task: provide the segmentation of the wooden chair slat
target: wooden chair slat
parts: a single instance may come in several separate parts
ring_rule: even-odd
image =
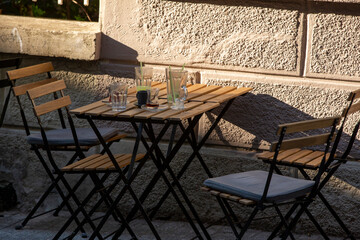
[[[44,96],[51,93],[65,89],[66,89],[66,86],[64,81],[63,80],[59,80],[57,81],[56,81],[43,85],[28,90],[28,93],[31,99],[34,99],[39,97]]]
[[[85,167],[80,171],[94,171],[103,166],[107,165],[111,165],[113,164],[111,160],[107,154],[106,157],[106,158],[102,160],[92,164]],[[115,154],[114,157],[118,162],[118,159],[122,159],[126,154]]]
[[[299,166],[303,166],[307,163],[319,157],[324,155],[324,152],[320,151],[315,151],[311,153],[293,162],[293,164]]]
[[[187,100],[190,100],[197,97],[204,96],[209,93],[217,90],[222,87],[220,86],[206,86],[208,87],[201,88],[197,90],[193,91],[192,92],[188,94]]]
[[[360,110],[360,102],[353,104],[352,105],[348,111],[348,114],[352,114]],[[346,112],[346,110],[345,108],[342,114],[342,117],[344,117]]]
[[[331,127],[334,123],[336,121],[340,122],[339,121],[341,117],[331,117],[327,118],[317,119],[303,121],[294,123],[280,124],[277,131],[277,134],[280,135],[282,128],[286,127],[286,133],[291,133],[305,131],[321,128]]]
[[[18,69],[12,70],[7,72],[7,74],[10,80],[14,80],[25,77],[43,73],[50,72],[54,70],[53,66],[51,62],[46,62],[48,63],[44,63]]]
[[[190,99],[193,101],[197,101],[206,102],[206,101],[217,97],[227,93],[236,89],[236,87],[226,86],[214,91],[209,93],[205,95],[200,96]]]
[[[83,161],[82,161],[83,163],[79,165],[78,165],[71,170],[75,171],[82,171],[90,166],[100,164],[98,163],[103,163],[109,160],[109,157],[107,155],[103,155],[99,157],[91,160]]]
[[[124,154],[123,156],[116,158],[116,162],[117,162],[120,168],[122,168],[130,164],[131,160],[131,154]],[[111,161],[108,163],[103,165],[96,168],[96,170],[102,171],[107,170],[115,170],[115,168],[112,162]],[[146,155],[142,154],[137,154],[135,158],[135,162],[140,160]]]
[[[177,115],[171,116],[170,119],[175,121],[179,121],[193,117],[202,113],[206,112],[219,106],[221,104],[217,103],[206,103],[187,111],[183,112]]]
[[[314,169],[319,167],[323,158],[323,156],[321,156],[311,161],[306,163],[305,166],[307,168],[314,168]],[[329,159],[330,153],[327,153],[326,155],[325,162]]]
[[[218,191],[214,190],[210,190],[210,193],[215,196],[217,196],[221,193]]]
[[[257,158],[265,160],[267,160],[273,157],[275,153],[276,152],[265,151],[259,154],[257,154]]]
[[[299,147],[300,148],[308,146],[325,144],[327,141],[330,135],[329,133],[325,134],[317,135],[306,137],[296,138],[289,140],[284,140],[281,145],[280,149],[284,150],[289,149],[295,148]],[[272,143],[271,150],[271,151],[275,151],[276,145],[276,143]]]
[[[240,199],[239,202],[240,203],[247,206],[255,205],[256,204],[255,201],[248,199]]]
[[[296,161],[312,153],[314,151],[310,150],[301,150],[294,154],[281,160],[282,163],[286,163],[291,164]]]
[[[349,98],[348,96],[348,101],[350,101],[354,96],[354,100],[358,98],[360,98],[360,89],[358,89],[350,93]]]
[[[181,113],[182,112],[187,111],[198,106],[202,105],[204,103],[200,102],[189,102],[184,104],[185,108],[184,109],[176,110],[170,109],[166,111],[160,113],[151,117],[152,119],[157,120],[164,120],[170,118],[170,117]]]
[[[71,101],[69,96],[65,96],[63,97],[49,102],[36,106],[34,106],[34,109],[38,117],[39,116],[58,109],[69,105],[71,104]]]
[[[283,159],[288,157],[302,150],[299,148],[292,148],[294,149],[289,149],[282,152],[278,154],[277,161],[279,161],[283,160]]]
[[[111,142],[125,138],[127,135],[125,134],[117,134],[117,135],[111,138],[106,140],[106,142]]]
[[[20,96],[26,94],[27,91],[34,88],[50,83],[57,81],[57,79],[55,78],[50,78],[48,79],[47,79],[35,82],[25,84],[13,87],[13,89],[15,96]]]
[[[66,166],[61,169],[61,171],[68,171],[72,169],[72,168],[77,166],[83,164],[83,162],[93,160],[91,159],[95,159],[103,155],[99,154],[94,154],[92,155],[87,157],[83,159]]]
[[[88,104],[88,105],[77,108],[70,110],[71,113],[76,114],[82,114],[86,113],[86,112],[98,107],[102,106],[105,104],[101,101],[106,101],[109,99],[107,98],[104,99],[90,104]]]
[[[253,89],[251,88],[242,87],[232,91],[228,92],[222,95],[211,99],[206,102],[209,102],[222,103],[227,101],[233,98],[237,97],[241,95],[243,95],[251,91]]]

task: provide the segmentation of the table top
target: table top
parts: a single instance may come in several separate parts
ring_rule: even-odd
[[[111,107],[104,103],[108,98],[92,103],[88,105],[71,110],[70,112],[79,116],[90,116],[97,117],[127,119],[125,118],[144,119],[149,119],[162,121],[166,120],[179,121],[196,116],[197,115],[211,110],[217,107],[222,103],[237,97],[243,95],[252,90],[252,88],[242,87],[239,88],[230,86],[218,86],[202,84],[187,84],[188,94],[184,109],[174,110],[170,108],[160,111],[150,111],[139,108],[134,104],[136,101],[136,89],[135,87],[128,89],[128,103],[125,111],[119,112],[112,111]],[[160,89],[159,94],[159,104],[166,104],[167,100],[166,99],[167,92],[166,87],[166,83],[160,82],[153,82],[151,87],[156,87]]]

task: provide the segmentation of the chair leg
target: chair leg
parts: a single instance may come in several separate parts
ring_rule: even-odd
[[[310,205],[310,202],[305,202],[307,203],[300,203],[301,208],[300,209],[290,223],[287,227],[285,232],[284,233],[281,237],[281,239],[286,240],[286,239],[289,235],[292,229],[294,228],[300,217],[304,212],[306,208]]]
[[[318,194],[319,197],[336,220],[345,232],[346,233],[348,238],[355,240],[355,238],[350,231],[346,226],[344,223],[326,199],[320,191]]]
[[[257,206],[256,206],[251,214],[249,218],[241,230],[240,234],[239,235],[238,239],[241,239],[242,238],[249,227],[251,223],[258,211],[259,210]]]
[[[308,216],[309,218],[313,223],[319,232],[323,237],[325,239],[329,239],[329,238],[325,232],[316,220],[309,210],[306,207],[305,212]]]
[[[282,227],[284,223],[282,220],[273,231],[269,237],[268,239],[272,239],[276,237],[277,233],[279,232]],[[295,211],[296,209],[299,205],[299,203],[295,203],[290,209],[287,213],[284,218],[286,222]]]
[[[279,216],[281,220],[281,223],[286,227],[288,227],[288,222],[287,224],[286,217],[285,219],[279,208],[276,204],[275,206],[275,209]],[[291,239],[294,240],[295,240],[295,238],[291,232],[289,234]]]
[[[240,237],[239,233],[236,228],[234,222],[229,214],[228,209],[230,208],[226,207],[225,206],[225,201],[227,204],[226,200],[221,198],[222,197],[216,196],[216,198],[229,224],[233,232],[237,239],[240,239]]]

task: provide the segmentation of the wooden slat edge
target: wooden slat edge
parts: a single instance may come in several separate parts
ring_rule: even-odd
[[[13,87],[13,89],[15,96],[18,96],[26,94],[27,91],[34,88],[53,82],[57,81],[57,79],[55,78],[50,78],[48,79],[47,79],[30,83],[17,86]]]
[[[69,96],[65,96],[65,97],[60,98],[34,107],[35,111],[38,116],[40,116],[47,113],[63,107],[67,106],[71,104],[71,101]]]
[[[7,74],[10,80],[14,80],[25,77],[43,73],[50,72],[54,70],[53,66],[51,62],[46,62],[48,63],[44,63],[31,66],[27,67],[25,67],[9,71],[7,71]]]
[[[51,93],[65,89],[66,89],[66,86],[64,80],[60,80],[56,81],[46,84],[30,89],[27,91],[31,99],[34,99]]]

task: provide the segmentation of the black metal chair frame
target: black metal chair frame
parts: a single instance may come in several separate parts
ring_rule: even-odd
[[[280,219],[280,223],[278,225],[274,230],[268,239],[274,238],[280,229],[285,226],[288,231],[282,236],[285,240],[289,235],[291,239],[295,239],[291,232],[292,227],[292,223],[289,224],[287,220],[295,210],[297,206],[301,205],[303,206],[307,205],[313,201],[313,196],[316,195],[318,188],[319,190],[320,178],[325,171],[326,154],[331,150],[331,152],[336,150],[337,143],[331,144],[334,135],[336,131],[336,126],[338,123],[338,119],[334,118],[334,122],[330,133],[328,137],[324,153],[318,173],[314,179],[315,183],[310,194],[301,198],[284,202],[279,203],[273,202],[265,202],[266,198],[269,188],[273,172],[277,172],[277,157],[281,148],[281,146],[285,136],[287,128],[286,126],[281,128],[279,139],[274,145],[275,149],[275,153],[270,163],[269,175],[265,184],[264,192],[260,201],[256,201],[252,207],[254,208],[252,212],[247,220],[244,225],[238,224],[241,230],[239,233],[234,222],[238,222],[238,219],[234,216],[232,212],[229,212],[226,206],[228,200],[224,198],[219,195],[216,195],[216,198],[229,224],[237,239],[242,239],[242,238],[249,227],[252,221],[258,212],[258,211],[262,211],[268,208],[275,208],[276,212]],[[292,205],[292,206],[285,216],[281,212],[279,207],[283,205]],[[329,158],[326,162],[332,162]],[[334,155],[330,155],[330,157]]]
[[[49,145],[48,141],[46,136],[45,129],[42,125],[40,117],[36,115],[44,143],[44,144],[41,148],[46,151],[47,158],[51,166],[54,170],[58,177],[54,178],[54,173],[51,172],[45,160],[40,153],[38,148],[34,149],[43,165],[49,177],[52,181],[54,186],[57,190],[63,201],[63,204],[67,207],[69,211],[72,216],[74,215],[74,211],[69,203],[70,198],[76,203],[77,208],[83,215],[86,221],[91,227],[94,231],[97,228],[90,216],[82,205],[80,201],[75,194],[77,187],[71,187],[67,180],[65,178],[65,173],[60,170],[53,157],[52,152],[53,146]],[[95,186],[96,191],[100,193],[101,196],[104,200],[107,206],[110,207],[110,205],[113,201],[110,195],[107,195],[106,192],[102,191],[105,188],[101,181],[97,175],[93,173],[83,173],[80,179],[83,179],[89,175]],[[76,155],[81,158],[85,158],[82,148],[79,143],[74,124],[73,120],[69,111],[68,106],[64,106],[67,115],[67,119],[73,136],[76,149]],[[113,215],[115,219],[122,222],[130,232],[132,232],[131,228],[126,222],[122,215],[119,211],[116,211],[116,214]],[[82,237],[87,237],[81,223],[75,215],[74,219],[79,228],[83,233]],[[61,182],[64,186],[68,193],[66,197],[57,182]],[[99,239],[103,239],[99,233],[94,233]],[[60,93],[60,97],[64,97],[64,94],[61,88]],[[82,182],[78,181],[75,186],[80,186]],[[109,147],[109,143],[104,142],[105,146]],[[34,107],[35,105],[34,100],[32,102]],[[99,133],[100,137],[102,135]],[[28,90],[29,97],[30,95]],[[57,97],[54,99],[58,99]],[[65,124],[65,120],[63,123]]]
[[[83,158],[84,156],[83,151],[87,151],[91,146],[81,146],[81,156],[76,149],[76,145],[75,148],[59,148],[55,146],[36,145],[32,144],[30,149],[33,150],[40,161],[44,169],[51,180],[51,184],[43,194],[20,225],[16,225],[16,229],[22,229],[32,219],[43,215],[52,212],[54,216],[58,216],[58,214],[65,205],[71,213],[73,211],[71,207],[67,202],[71,196],[69,193],[66,197],[59,185],[58,185],[62,178],[61,173],[56,169],[52,168],[53,166],[49,165],[43,156],[40,151],[42,149],[46,151],[47,147],[52,151],[64,151],[75,152],[71,158],[66,165],[68,165],[72,163],[79,158]],[[7,72],[8,81],[11,86],[11,90],[17,101],[19,107],[21,118],[23,122],[24,128],[27,136],[29,136],[31,132],[28,124],[26,116],[20,96],[16,94],[14,90],[17,87],[16,82],[22,79],[12,79]],[[35,215],[38,210],[49,195],[55,188],[63,200],[61,204],[55,208]],[[77,183],[73,186],[72,191],[75,192],[86,178],[88,176],[85,174],[80,177]],[[45,84],[50,82],[57,81],[52,76],[50,71],[43,73],[47,75],[47,80],[42,80]],[[63,114],[59,109],[58,114],[62,128],[66,128],[65,120]],[[58,97],[57,93],[53,93],[54,99],[57,99]],[[85,231],[81,229],[85,238],[86,236]],[[109,142],[108,145],[109,146],[114,142]],[[104,148],[101,152],[103,154],[104,152]],[[75,221],[79,224],[78,220]],[[41,73],[37,73],[36,75]],[[57,177],[54,175],[58,175]]]
[[[360,124],[360,119],[354,127],[348,144],[345,150],[342,154],[340,158],[335,156],[337,148],[342,136],[345,123],[348,115],[354,112],[349,112],[353,106],[355,99],[360,98],[360,89],[351,93],[348,100],[350,101],[347,108],[345,108],[342,114],[343,119],[340,127],[336,136],[331,154],[328,161],[324,165],[324,171],[326,172],[326,176],[320,181],[317,190],[313,194],[313,198],[319,197],[322,202],[346,234],[346,237],[352,239],[356,239],[351,232],[321,192],[323,188],[341,165],[347,163],[347,158],[350,153],[359,130]],[[318,222],[315,219],[308,209],[308,207],[311,203],[310,201],[307,205],[303,205],[291,222],[287,231],[284,235],[285,237],[291,229],[295,226],[302,213],[305,212],[313,223],[319,232],[325,239],[329,239],[329,238]],[[296,166],[289,166],[294,167],[298,169],[305,179],[311,180],[311,178],[305,171],[306,167]],[[288,219],[295,211],[299,205],[294,205],[290,211],[286,214],[285,218]],[[275,234],[281,229],[281,223],[274,231],[271,237],[275,237]],[[276,167],[276,171],[278,174],[282,174],[280,170]],[[356,104],[360,106],[360,102]],[[355,106],[357,112],[357,107]]]
[[[2,127],[7,109],[10,99],[12,89],[12,85],[10,81],[6,78],[7,79],[0,79],[0,88],[4,88],[9,87],[9,90],[6,96],[2,111],[1,110],[0,123],[0,127]],[[19,68],[22,61],[22,59],[20,58],[12,58],[14,59],[10,59],[0,60],[0,68],[14,68],[18,69]]]

